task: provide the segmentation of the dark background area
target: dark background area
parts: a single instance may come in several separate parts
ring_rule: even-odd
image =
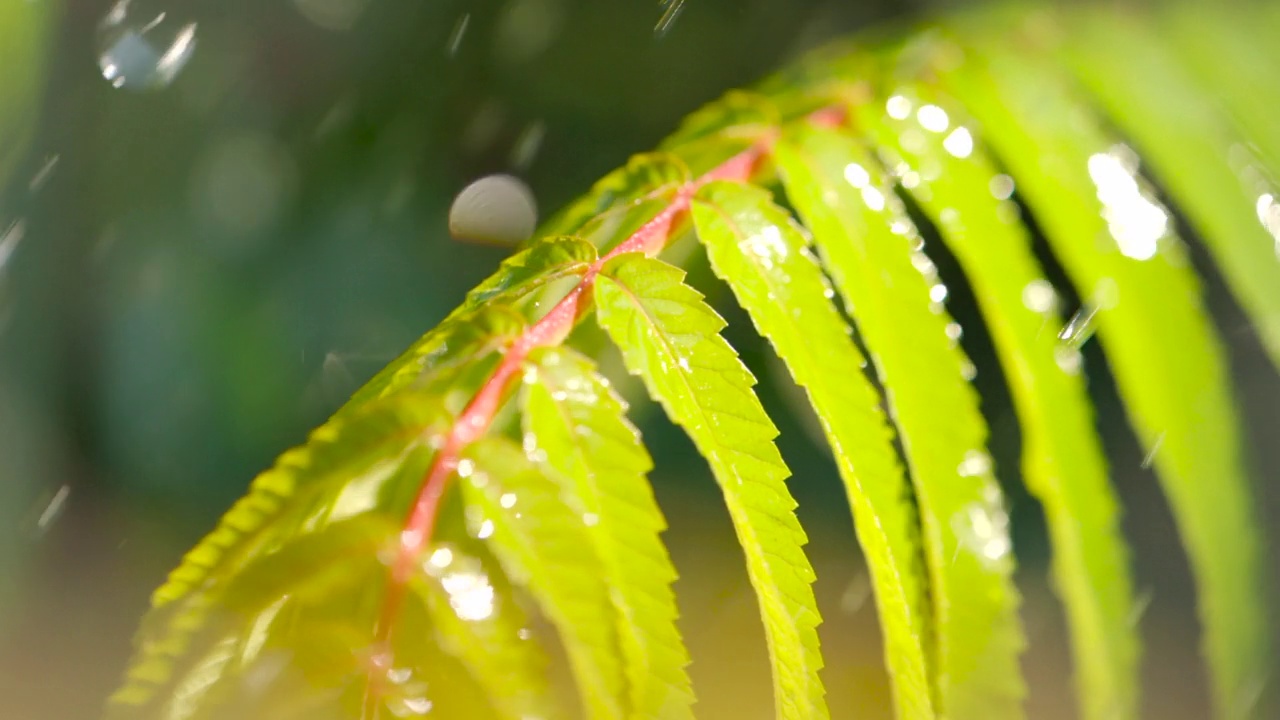
[[[194,54],[170,84],[153,90],[114,87],[101,74],[105,0],[67,0],[47,36],[37,126],[0,195],[0,235],[20,221],[23,237],[0,262],[0,718],[92,718],[118,678],[149,592],[276,454],[300,441],[366,379],[455,306],[509,251],[448,238],[448,203],[466,183],[489,172],[513,172],[529,182],[545,218],[633,153],[650,149],[686,114],[727,89],[749,83],[826,38],[922,10],[926,3],[868,0],[691,0],[664,33],[655,33],[659,3],[638,0],[133,0],[131,17],[165,17],[166,28],[196,23]],[[766,718],[772,713],[762,635],[735,541],[710,474],[687,441],[648,408],[635,413],[659,466],[652,479],[672,528],[667,537],[682,577],[678,589],[703,718]],[[812,542],[831,707],[837,717],[884,717],[888,692],[868,583],[834,467],[787,402],[788,387],[741,313],[721,302],[730,337],[762,379],[761,395],[782,428],[781,447],[796,476],[790,483]],[[1169,514],[1122,413],[1095,342],[1085,360],[1135,555],[1146,651],[1146,717],[1207,718],[1190,581]],[[1045,531],[1036,505],[1018,486],[1019,433],[997,364],[962,277],[932,242],[978,374],[1000,478],[1009,487],[1029,640],[1030,717],[1066,718],[1074,712],[1062,616],[1048,585]],[[1196,245],[1210,305],[1228,342],[1264,519],[1277,520],[1280,386],[1251,331]]]

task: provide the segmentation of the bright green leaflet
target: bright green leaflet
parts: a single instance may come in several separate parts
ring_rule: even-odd
[[[1280,98],[1274,83],[1273,73],[1280,55],[1267,44],[1275,45],[1252,8],[1240,8],[1233,12],[1211,11],[1205,5],[1183,1],[1176,4],[1162,20],[1162,35],[1176,52],[1176,56],[1200,82],[1197,91],[1211,93],[1214,100],[1222,104],[1244,133],[1261,151],[1273,176],[1280,171],[1280,126],[1275,119],[1276,105]]]
[[[1072,26],[1067,47],[1082,80],[1130,137],[1200,232],[1237,298],[1257,328],[1276,368],[1280,366],[1280,239],[1271,233],[1280,231],[1280,222],[1269,230],[1259,220],[1258,207],[1280,201],[1280,188],[1256,170],[1245,172],[1254,164],[1246,145],[1214,104],[1205,100],[1204,91],[1187,80],[1176,59],[1136,20],[1117,14],[1072,13],[1080,24]],[[1239,162],[1244,166],[1238,175],[1231,162]]]
[[[950,321],[941,308],[942,292],[913,228],[870,155],[854,141],[833,131],[796,126],[788,130],[775,156],[787,195],[814,236],[815,242],[862,335],[886,389],[890,413],[900,432],[920,511],[932,603],[934,648],[930,658],[937,690],[938,714],[959,720],[1020,717],[1023,686],[1017,657],[1024,643],[1017,614],[1018,596],[1012,582],[1013,562],[1007,519],[985,446],[986,427],[978,408],[978,399],[964,377],[968,362],[949,333]]]
[[[752,390],[755,380],[719,333],[725,324],[692,288],[683,283],[684,270],[635,254],[624,254],[608,262],[594,286],[598,321],[620,348],[629,371],[641,377],[649,391],[676,424],[681,425],[707,459],[723,491],[739,541],[747,557],[747,572],[759,600],[772,666],[777,716],[786,720],[817,720],[828,716],[818,672],[822,664],[816,628],[820,621],[811,586],[815,574],[801,548],[808,541],[794,514],[795,503],[784,482],[789,473],[772,440],[778,433]]]
[[[314,431],[306,444],[282,454],[273,468],[256,477],[248,493],[223,518],[216,529],[199,543],[152,596],[153,608],[144,620],[136,642],[139,650],[127,673],[127,683],[114,695],[113,702],[129,705],[147,705],[173,678],[173,669],[195,644],[213,615],[222,612],[238,579],[271,554],[327,527],[386,505],[383,498],[395,495],[397,481],[418,478],[431,453],[427,442],[429,431],[447,421],[436,399],[413,392],[371,403],[343,418],[336,418]]]
[[[628,718],[692,718],[693,691],[685,667],[690,661],[676,624],[678,612],[672,587],[677,575],[659,535],[666,525],[646,478],[653,465],[636,429],[625,418],[625,404],[598,373],[590,360],[568,349],[548,349],[537,354],[526,377],[523,397],[525,450],[543,459],[552,480],[561,480],[562,495],[575,511],[590,519],[586,529],[603,563],[616,618],[628,688]]]
[[[486,540],[512,581],[527,587],[562,638],[585,709],[590,718],[625,718],[624,680],[613,616],[600,560],[589,541],[585,519],[561,501],[560,488],[545,475],[513,441],[498,436],[477,441],[464,452],[458,470],[469,526],[476,536]]]
[[[897,121],[886,113],[869,129],[893,166],[902,162],[921,179],[910,191],[960,262],[974,290],[1008,379],[1023,433],[1023,475],[1029,489],[1044,505],[1053,547],[1055,580],[1069,617],[1082,715],[1093,720],[1133,718],[1137,711],[1139,641],[1132,620],[1134,604],[1127,545],[1119,529],[1119,506],[1108,480],[1104,453],[1095,433],[1088,395],[1078,366],[1060,364],[1061,347],[1056,334],[1065,323],[1057,311],[1056,294],[1031,254],[1031,243],[1014,202],[1003,198],[1012,188],[1012,180],[1000,174],[952,103],[944,102],[924,88],[903,86],[896,93],[899,108],[911,108]],[[928,108],[944,114],[925,115],[936,130],[927,129],[918,120]]]
[[[1157,222],[1164,215],[1126,165],[1130,158],[1083,104],[1068,92],[1052,65],[1037,56],[1008,54],[991,43],[973,49],[987,64],[963,66],[947,79],[985,128],[984,137],[1011,170],[1020,193],[1034,211],[1055,254],[1096,315],[1093,319],[1131,420],[1164,484],[1199,586],[1200,608],[1218,715],[1224,718],[1250,718],[1269,665],[1266,614],[1262,606],[1259,537],[1238,445],[1239,440],[1222,349],[1199,299],[1199,288],[1179,241]],[[1154,218],[1155,227],[1124,225],[1124,218]]]
[[[466,553],[465,548],[437,543],[423,566],[428,572],[414,574],[409,583],[411,591],[425,605],[438,645],[459,660],[481,687],[504,719],[517,720],[532,717],[553,717],[545,676],[545,660],[536,642],[528,637],[527,621],[508,586],[498,581],[479,559]],[[481,600],[474,612],[459,610],[475,599]],[[493,595],[490,607],[482,601],[490,591]]]
[[[880,396],[858,369],[866,364],[850,336],[850,329],[828,297],[832,293],[815,259],[809,254],[807,238],[786,212],[774,205],[767,190],[722,181],[705,186],[694,199],[692,211],[697,235],[706,248],[716,274],[727,282],[761,334],[769,338],[799,386],[805,388],[831,445],[855,515],[855,526],[867,557],[886,638],[886,659],[894,689],[898,718],[934,718],[925,654],[927,611],[918,525],[910,500],[910,489],[891,442],[892,435],[880,407]]]

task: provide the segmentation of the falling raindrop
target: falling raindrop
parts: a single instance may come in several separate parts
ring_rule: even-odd
[[[451,58],[456,56],[460,48],[470,23],[470,13],[465,13],[459,18],[450,34],[446,44],[446,54]]]
[[[60,155],[54,154],[46,157],[39,170],[33,176],[29,182],[28,187],[31,192],[37,192],[47,183],[58,163],[60,159]]]
[[[546,133],[545,124],[541,121],[536,121],[525,128],[515,141],[511,153],[511,163],[515,168],[526,170],[531,166],[541,146]]]
[[[134,8],[137,0],[119,0],[106,14],[98,27],[98,63],[103,77],[115,87],[133,90],[153,90],[169,86],[191,58],[196,46],[196,22],[183,23],[171,17],[168,11],[145,11]]]
[[[4,270],[25,235],[26,227],[25,220],[20,219],[11,223],[0,235],[0,271]]]
[[[663,0],[663,12],[655,27],[655,35],[660,38],[664,37],[668,32],[684,8],[684,0]]]
[[[1059,340],[1067,347],[1078,351],[1092,336],[1096,329],[1096,317],[1098,310],[1097,306],[1090,304],[1082,307],[1074,314],[1058,334]]]
[[[457,239],[505,245],[514,245],[529,238],[535,229],[537,217],[536,201],[531,191],[523,181],[510,175],[496,174],[474,181],[457,195],[450,209],[449,224],[451,234]]]

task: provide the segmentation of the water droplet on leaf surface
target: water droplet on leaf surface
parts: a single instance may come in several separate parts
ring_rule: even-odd
[[[164,88],[171,84],[190,59],[196,47],[196,22],[183,23],[167,11],[147,11],[135,0],[119,0],[105,15],[98,28],[98,64],[103,77],[115,87],[133,90],[151,90]]]

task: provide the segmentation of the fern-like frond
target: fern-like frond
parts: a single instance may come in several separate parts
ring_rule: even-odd
[[[1051,246],[1086,303],[1075,325],[1087,327],[1072,342],[1079,343],[1095,326],[1134,427],[1162,480],[1198,580],[1206,646],[1220,717],[1249,717],[1268,664],[1257,525],[1253,518],[1222,349],[1201,302],[1199,287],[1166,210],[1161,207],[1132,163],[1135,157],[1066,86],[1055,68],[1038,55],[1008,53],[992,43],[981,46],[986,68],[958,69],[954,83],[985,130],[982,136],[1012,171],[1020,193],[1037,216]]]
[[[790,473],[772,441],[777,432],[752,390],[755,380],[719,332],[725,323],[683,279],[683,271],[659,261],[628,253],[608,263],[594,286],[598,320],[621,350],[629,370],[643,379],[652,397],[660,403],[674,422],[683,427],[708,461],[721,486],[739,541],[746,555],[748,574],[761,606],[773,672],[778,716],[790,720],[811,720],[827,716],[823,687],[817,675],[822,663],[816,629],[820,619],[811,587],[815,574],[801,549],[807,539],[794,514],[795,503],[783,482]]]
[[[809,249],[807,238],[786,212],[773,204],[767,191],[729,183],[714,183],[703,188],[694,199],[692,211],[698,237],[705,246],[716,274],[729,283],[739,303],[749,312],[759,332],[771,341],[797,383],[807,391],[833,451],[854,511],[860,541],[866,553],[885,632],[886,655],[900,718],[934,718],[926,656],[928,622],[919,535],[907,481],[892,445],[892,435],[880,407],[880,397],[860,370],[866,364],[850,336],[850,329],[829,299],[832,292]]]
[[[625,405],[588,359],[568,349],[549,349],[534,356],[526,374],[523,400],[525,449],[550,470],[551,479],[558,481],[567,503],[580,514],[603,565],[604,577],[616,612],[617,632],[627,680],[628,718],[692,718],[693,691],[685,669],[690,660],[676,625],[677,609],[671,586],[677,575],[659,535],[666,525],[645,477],[653,466],[636,429],[625,420]]]
[[[871,573],[899,719],[1012,720],[1022,717],[1021,631],[1010,532],[959,327],[945,312],[947,293],[904,201],[908,196],[959,261],[993,339],[1022,429],[1024,480],[1046,509],[1057,588],[1066,606],[1082,712],[1088,720],[1135,717],[1139,696],[1133,588],[1104,457],[1093,431],[1079,348],[1096,328],[1121,398],[1167,494],[1195,575],[1216,713],[1225,720],[1260,716],[1256,697],[1270,670],[1259,529],[1253,517],[1224,353],[1168,209],[1141,174],[1140,151],[1197,228],[1280,367],[1279,136],[1270,120],[1271,87],[1245,97],[1280,51],[1255,42],[1280,23],[1280,11],[1250,10],[1257,28],[1201,10],[1176,10],[1166,40],[1124,11],[1087,11],[1069,17],[1018,7],[951,18],[940,28],[876,44],[831,46],[748,92],[735,91],[690,116],[656,153],[637,156],[559,214],[425,336],[373,378],[301,447],[285,452],[157,590],[111,716],[171,720],[237,717],[381,719],[417,715],[508,719],[563,716],[548,676],[545,641],[560,642],[586,716],[612,720],[691,720],[695,709],[660,513],[647,480],[653,462],[592,354],[608,337],[626,365],[706,459],[722,491],[762,616],[778,718],[827,718],[813,580],[773,423],[754,392],[755,379],[720,333],[725,324],[678,266],[697,245],[669,242],[692,226],[715,271],[805,392],[836,460]],[[1057,294],[1032,252],[1030,228],[1038,227],[1085,305],[1062,331]],[[1215,47],[1248,38],[1218,63]],[[1203,101],[1204,83],[1215,85],[1221,104]],[[550,628],[524,612],[530,599]]]
[[[999,173],[958,106],[922,84],[906,82],[886,88],[896,103],[912,110],[866,118],[887,163],[919,179],[907,189],[940,232],[971,282],[1010,385],[1023,433],[1023,477],[1029,489],[1044,505],[1052,543],[1055,578],[1070,617],[1074,652],[1080,672],[1079,696],[1085,718],[1133,718],[1137,711],[1138,637],[1133,622],[1134,602],[1126,542],[1120,533],[1117,501],[1108,481],[1102,447],[1094,432],[1088,398],[1079,367],[1057,336],[1064,322],[1058,311],[1057,293],[1036,263],[1017,206],[1005,196],[1017,181]]]
[[[853,140],[836,131],[799,126],[786,135],[776,154],[786,193],[808,227],[861,334],[886,390],[889,411],[900,432],[919,507],[932,600],[935,676],[940,714],[957,718],[1019,717],[1022,685],[1016,657],[1022,646],[1007,518],[985,446],[986,426],[978,411],[978,399],[965,379],[972,367],[958,346],[958,328],[943,311],[945,289],[921,247],[921,241],[875,160]]]

